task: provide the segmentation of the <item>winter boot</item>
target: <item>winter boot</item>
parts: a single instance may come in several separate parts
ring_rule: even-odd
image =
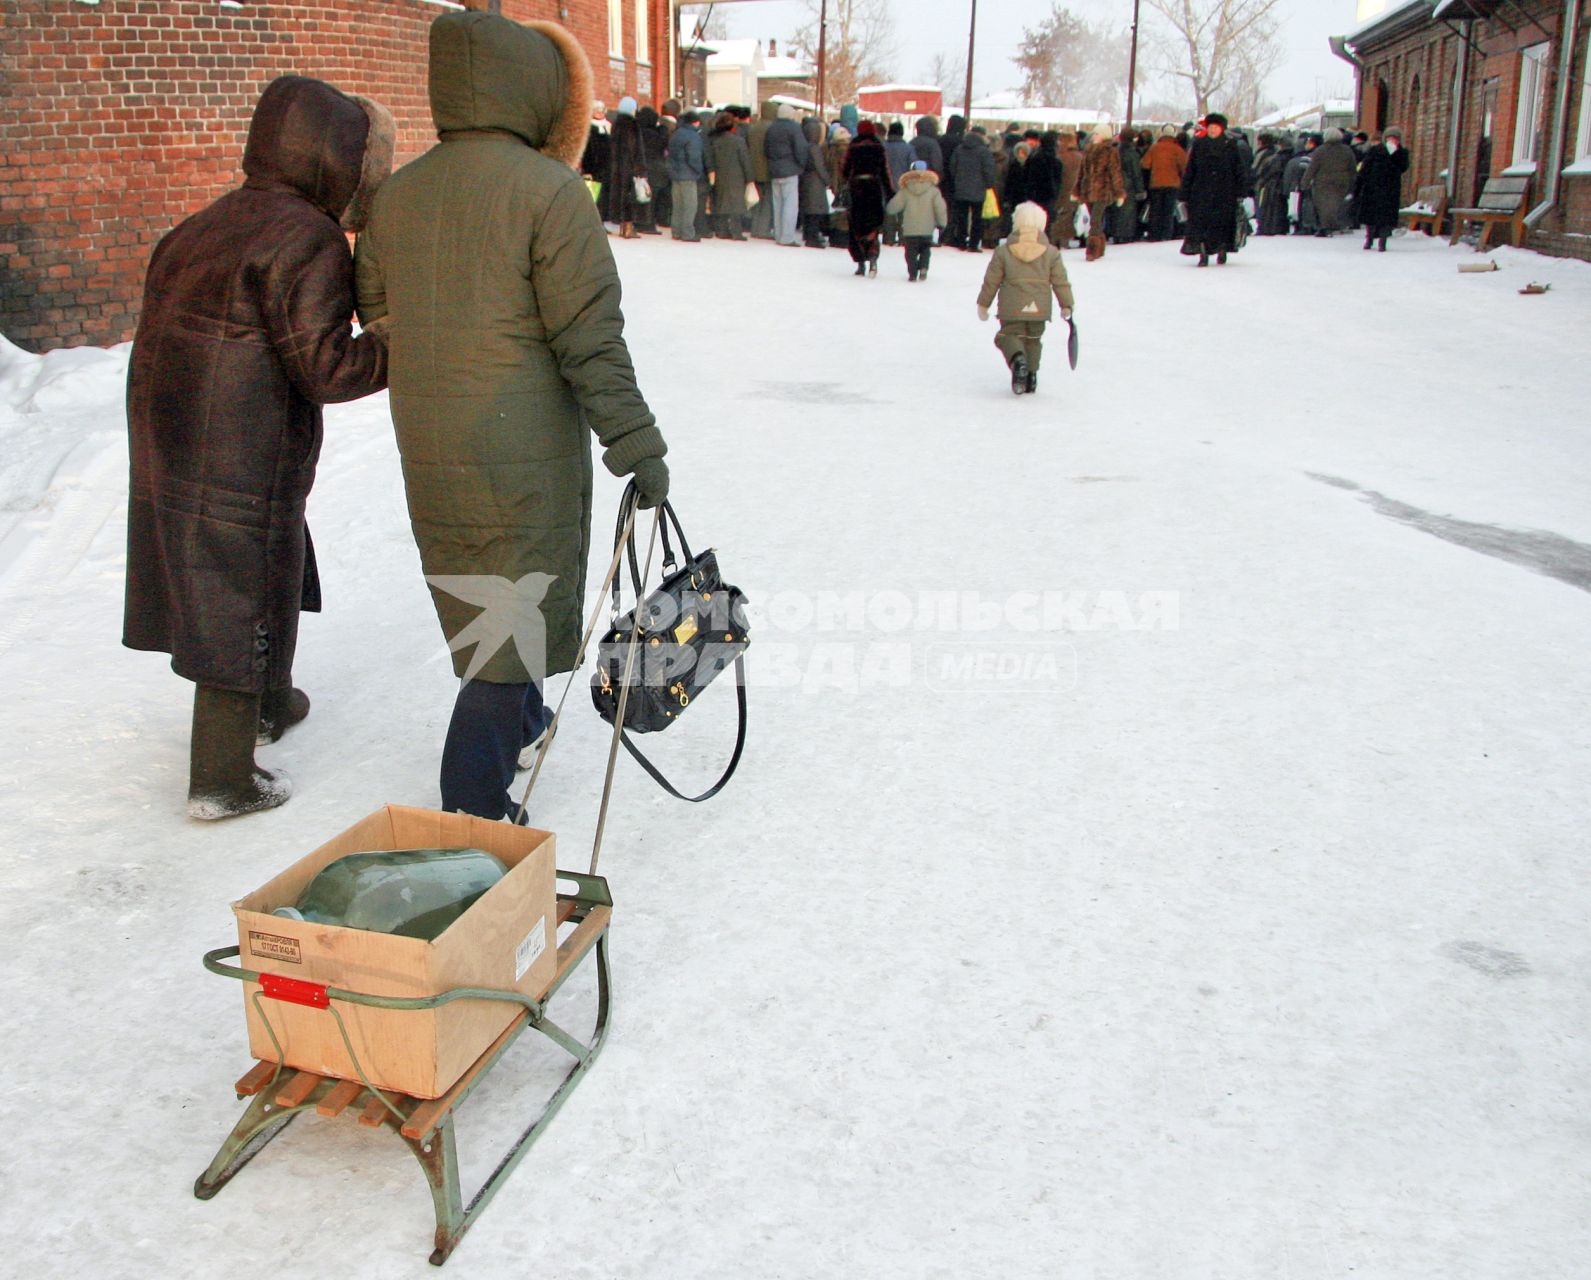
[[[1373,242],[1374,238],[1373,231],[1367,228],[1364,243],[1362,247],[1364,251],[1370,251],[1373,246]]]
[[[1036,371],[1030,370],[1027,377],[1026,384],[1026,394],[1035,394],[1038,388],[1038,376]]]
[[[1228,256],[1227,252],[1223,251],[1217,254],[1217,265],[1226,265],[1228,261]]]
[[[1379,238],[1379,252],[1387,252],[1388,248],[1388,237],[1384,235]]]
[[[196,687],[191,742],[188,816],[203,820],[214,820],[276,808],[291,796],[291,783],[286,777],[258,768],[252,755],[260,723],[261,700],[258,694],[231,691],[200,685]]]
[[[1103,257],[1105,241],[1103,235],[1090,234],[1087,239],[1085,261],[1091,262]]]
[[[855,274],[856,276],[861,277],[866,274],[866,263],[858,262]]]
[[[1030,375],[1025,354],[1019,352],[1011,360],[1012,390],[1014,394],[1021,395],[1027,393]]]
[[[287,730],[306,718],[311,706],[308,696],[302,690],[291,688],[268,690],[262,695],[260,715],[255,746],[269,745],[278,741]]]
[[[1198,259],[1197,267],[1201,268],[1205,268],[1209,266],[1209,257],[1207,253],[1201,252]]]

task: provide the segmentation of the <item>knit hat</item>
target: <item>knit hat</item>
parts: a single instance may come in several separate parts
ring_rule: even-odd
[[[1171,124],[1167,124],[1162,126],[1160,133],[1161,138],[1175,138],[1178,132],[1177,127]]]
[[[1018,205],[1013,214],[1013,227],[1015,232],[1034,231],[1042,235],[1047,225],[1049,215],[1043,207],[1036,203],[1029,201]]]
[[[1383,140],[1396,137],[1401,144],[1404,140],[1404,135],[1401,128],[1395,126],[1387,128],[1383,132]]]
[[[620,99],[617,110],[619,114],[625,116],[634,116],[637,110],[638,105],[636,99],[630,96],[626,96]]]
[[[874,124],[871,120],[863,120],[858,124],[857,133],[857,137],[876,137],[876,128]]]
[[[911,170],[920,172],[925,171],[929,168],[927,161],[923,160],[916,160],[911,166]]]

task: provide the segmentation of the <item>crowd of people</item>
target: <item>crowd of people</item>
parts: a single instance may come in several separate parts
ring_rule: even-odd
[[[1408,156],[1397,128],[1374,140],[1366,133],[1259,133],[1257,144],[1215,112],[1189,125],[1087,131],[1008,128],[995,133],[952,114],[943,131],[934,115],[918,118],[908,138],[906,123],[860,119],[852,108],[827,125],[787,104],[764,104],[757,118],[744,106],[689,112],[673,99],[654,110],[626,97],[612,114],[597,102],[582,166],[611,232],[627,238],[670,230],[676,240],[761,238],[790,246],[848,249],[860,275],[877,275],[880,247],[901,242],[907,250],[908,280],[924,279],[934,245],[976,253],[993,249],[1012,235],[1014,210],[1030,202],[1046,212],[1045,236],[1054,247],[1083,247],[1090,262],[1101,259],[1111,244],[1181,239],[1188,255],[1224,263],[1249,234],[1329,236],[1362,226],[1366,248],[1385,247],[1396,222]]]

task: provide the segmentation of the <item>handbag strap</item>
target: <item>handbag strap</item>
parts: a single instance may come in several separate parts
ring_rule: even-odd
[[[677,563],[673,546],[669,534],[669,522],[673,524],[686,564],[694,558],[680,522],[671,504],[666,501],[660,505],[659,521],[655,526],[660,533],[664,552],[663,573],[665,577],[673,571]],[[615,534],[615,554],[623,546],[628,559],[631,577],[638,605],[643,597],[641,586],[642,577],[637,556],[633,523],[629,528],[627,540],[622,514],[633,497],[634,481],[626,489],[621,511],[620,525]],[[612,586],[612,611],[615,622],[621,611],[621,584],[616,577]]]
[[[626,733],[621,735],[622,744],[631,756],[655,782],[674,798],[690,803],[701,803],[718,794],[734,775],[742,756],[747,734],[747,698],[743,655],[736,657],[736,676],[738,719],[737,737],[731,758],[723,774],[708,790],[697,796],[687,796],[674,787],[667,779],[645,756]],[[622,710],[616,724],[623,725]]]

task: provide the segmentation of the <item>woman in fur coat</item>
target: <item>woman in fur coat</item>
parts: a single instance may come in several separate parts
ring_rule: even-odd
[[[886,154],[872,122],[864,120],[858,125],[858,135],[847,151],[842,170],[849,198],[849,247],[852,258],[857,264],[856,276],[870,274],[876,277],[881,233],[887,203],[894,194],[889,178]]]

